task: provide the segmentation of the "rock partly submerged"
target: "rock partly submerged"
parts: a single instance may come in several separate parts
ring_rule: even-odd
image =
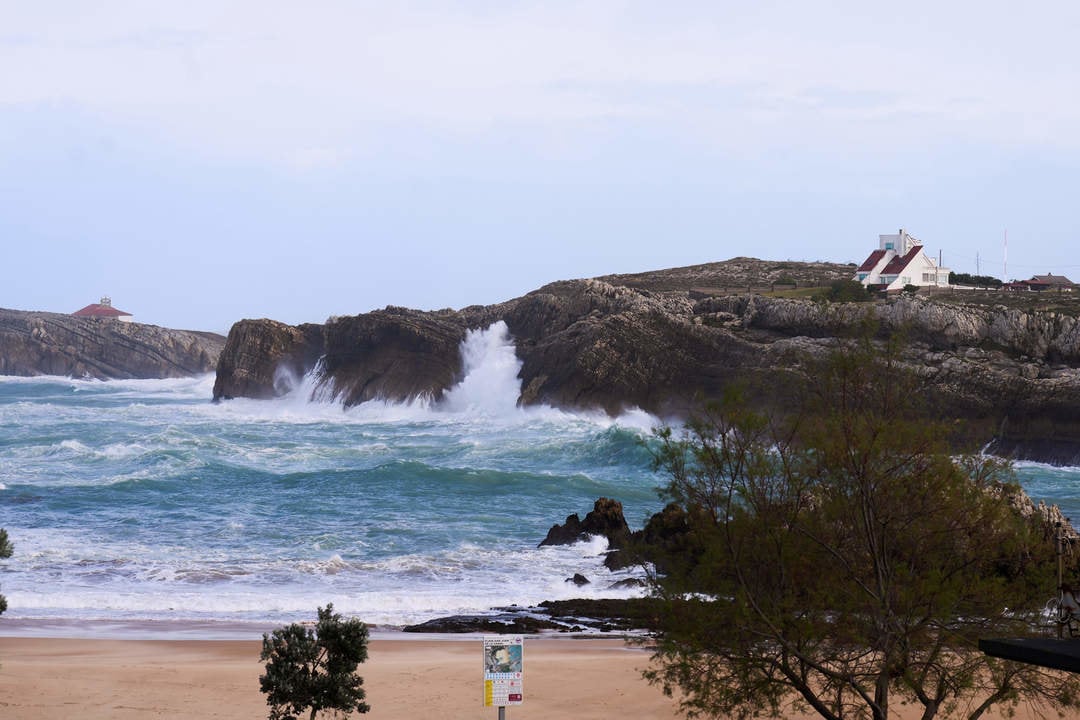
[[[170,329],[139,323],[120,322],[112,318],[91,318],[55,313],[0,309],[0,375],[25,376],[51,375],[98,379],[139,379],[187,377],[214,372],[226,338],[216,333]]]
[[[542,602],[535,606],[516,605],[494,608],[487,612],[437,618],[403,628],[404,632],[425,633],[637,633],[654,630],[665,610],[664,600],[647,594],[640,597],[614,598],[584,598]],[[577,514],[570,515],[565,523],[554,525],[540,545],[569,545],[596,537],[607,538],[609,546],[604,563],[610,571],[638,567],[643,576],[608,584],[609,588],[640,589],[649,587],[644,578],[644,567],[661,574],[666,573],[662,558],[677,557],[682,562],[696,562],[702,553],[699,535],[693,531],[688,511],[673,502],[651,516],[641,530],[629,531],[620,502],[608,498],[599,498],[583,522]],[[1078,533],[1057,506],[1034,502],[1023,489],[1010,484],[988,486],[987,491],[1004,498],[1017,515],[1046,538],[1061,528],[1073,543]]]
[[[749,382],[761,389],[765,401],[781,402],[785,381],[798,382],[800,364],[825,353],[869,320],[876,322],[881,336],[904,334],[903,362],[924,377],[943,414],[968,421],[970,440],[988,444],[999,454],[1060,464],[1080,464],[1080,319],[1069,314],[903,296],[867,303],[837,303],[767,296],[756,292],[716,294],[708,290],[721,282],[706,272],[712,265],[648,274],[556,282],[502,304],[425,312],[394,307],[350,317],[333,318],[323,325],[288,326],[271,320],[244,320],[233,326],[218,366],[214,398],[277,396],[292,386],[280,383],[284,370],[293,376],[314,372],[316,393],[349,406],[375,399],[397,402],[423,399],[437,403],[463,376],[462,343],[470,331],[505,322],[521,364],[519,405],[545,404],[568,409],[601,409],[613,415],[635,407],[664,418],[684,417],[704,400],[719,397],[733,382]],[[819,283],[851,275],[850,265],[808,264]],[[800,264],[787,262],[782,273],[795,273]]]

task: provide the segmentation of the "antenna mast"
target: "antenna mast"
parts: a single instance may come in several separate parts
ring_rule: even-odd
[[[1004,237],[1003,260],[1003,282],[1008,282],[1007,265],[1007,227],[1004,231]]]

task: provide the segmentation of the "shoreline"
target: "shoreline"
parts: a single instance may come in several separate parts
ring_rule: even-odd
[[[134,620],[60,618],[54,619],[0,617],[0,639],[100,640],[105,641],[261,641],[262,635],[292,623],[261,621],[132,619]],[[400,626],[368,624],[371,640],[416,641],[465,640],[478,638],[496,633],[475,631],[465,632],[438,631],[426,632],[404,631]],[[541,631],[536,633],[506,632],[532,638],[550,640],[620,640],[641,636],[640,632],[614,630],[610,631],[583,630],[578,632]]]

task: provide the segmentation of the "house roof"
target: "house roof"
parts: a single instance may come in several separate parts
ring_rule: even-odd
[[[882,275],[898,275],[923,251],[923,247],[919,244],[910,249],[907,253],[902,256],[894,256],[881,272]]]
[[[113,317],[130,316],[133,314],[116,309],[110,305],[98,304],[91,304],[73,313],[72,316],[83,317]]]
[[[857,270],[857,272],[867,272],[872,271],[877,264],[887,251],[880,249],[872,252],[868,258],[862,263]]]
[[[1073,285],[1074,283],[1066,277],[1061,275],[1055,276],[1049,273],[1041,276],[1037,275],[1033,276],[1030,281],[1026,281],[1030,284],[1041,284],[1057,286],[1060,285]]]

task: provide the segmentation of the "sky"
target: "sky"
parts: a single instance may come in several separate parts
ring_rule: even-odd
[[[945,2],[593,2],[424,2],[189,0],[184,2],[0,0],[0,307],[67,313],[107,296],[141,323],[225,333],[239,319],[267,317],[296,325],[396,305],[427,309],[494,303],[516,297],[555,280],[668,268],[748,256],[771,260],[861,262],[878,244],[878,235],[905,228],[954,271],[1021,279],[1049,272],[1080,277],[1076,214],[1080,169],[1080,2]]]

